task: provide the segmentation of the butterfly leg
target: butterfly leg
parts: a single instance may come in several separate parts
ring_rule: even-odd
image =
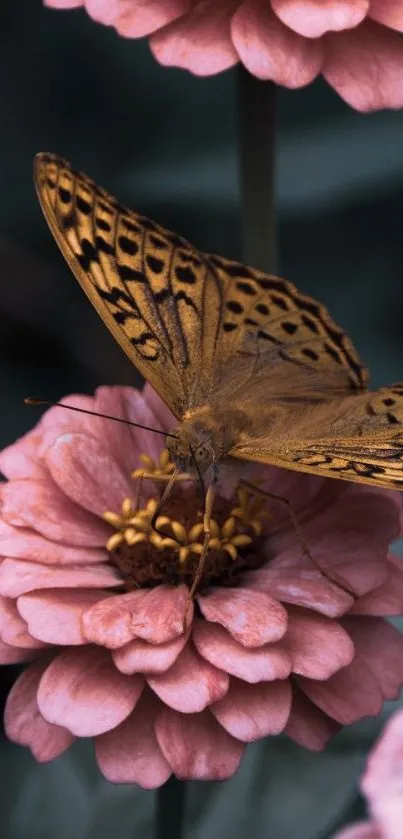
[[[313,557],[306,542],[296,515],[291,503],[288,499],[265,490],[243,479],[239,482],[248,492],[264,499],[273,500],[284,507],[287,511],[304,555],[308,557],[311,562],[323,577],[324,576],[343,590],[349,595],[355,598],[356,594],[337,573],[323,570],[320,565]]]

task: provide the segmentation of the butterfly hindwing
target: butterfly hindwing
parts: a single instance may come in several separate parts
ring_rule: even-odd
[[[258,435],[254,435],[252,424],[251,429],[231,452],[232,456],[242,459],[251,460],[327,477],[337,478],[394,489],[403,489],[403,384],[399,383],[390,387],[311,406],[294,404],[291,410],[278,414],[278,421],[272,422],[270,433],[263,426],[258,427]]]

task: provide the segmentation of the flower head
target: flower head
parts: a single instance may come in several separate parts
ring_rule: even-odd
[[[171,495],[160,505],[161,491],[173,472],[159,435],[96,417],[55,407],[45,413],[34,430],[0,453],[0,468],[8,480],[0,486],[0,652],[1,662],[30,661],[9,695],[4,719],[9,738],[29,746],[39,760],[50,760],[65,750],[75,737],[94,737],[97,761],[103,774],[114,782],[134,782],[148,788],[161,785],[173,771],[179,778],[222,779],[234,774],[247,743],[282,731],[307,748],[319,750],[340,726],[379,712],[385,699],[395,698],[403,681],[403,638],[383,617],[402,612],[403,576],[396,559],[387,555],[388,544],[399,532],[400,497],[397,493],[244,464],[228,478],[222,473],[214,508],[210,547],[193,603],[188,593],[198,572],[203,539],[203,502],[197,482],[175,481]],[[142,392],[122,387],[100,387],[94,396],[69,396],[65,404],[126,418],[159,429],[171,428],[172,416],[148,385]],[[286,512],[242,489],[236,482],[246,474],[270,492],[290,499],[315,563],[304,554]]]
[[[389,719],[381,736],[370,753],[364,775],[361,781],[362,792],[367,800],[371,818],[367,821],[352,825],[338,833],[333,839],[401,839],[403,820],[403,711],[399,710]]]
[[[120,35],[134,38],[149,36],[151,48],[158,61],[167,66],[179,66],[201,76],[218,73],[241,61],[253,75],[290,88],[298,88],[308,84],[320,74],[353,107],[363,112],[384,108],[399,108],[403,106],[403,44],[399,33],[403,32],[403,0],[282,0],[44,0],[45,5],[61,9],[83,6],[96,21],[114,27]]]

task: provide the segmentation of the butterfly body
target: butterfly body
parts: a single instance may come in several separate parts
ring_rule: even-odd
[[[240,440],[243,430],[247,429],[251,422],[250,416],[233,406],[230,415],[228,411],[220,411],[213,406],[206,404],[187,412],[181,424],[172,430],[166,440],[166,444],[171,459],[183,472],[204,474],[211,467],[225,460]]]
[[[108,328],[145,379],[154,387],[179,422],[167,442],[174,463],[194,474],[195,462],[200,473],[227,458],[264,463],[293,470],[396,489],[403,488],[403,384],[398,384],[372,392],[367,391],[367,373],[346,333],[334,323],[324,306],[298,291],[291,283],[228,259],[201,252],[181,237],[121,205],[108,193],[57,155],[42,153],[35,160],[36,186],[41,206],[56,241],[76,277]]]

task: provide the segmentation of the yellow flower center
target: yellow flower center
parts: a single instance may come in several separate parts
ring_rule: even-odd
[[[106,511],[103,517],[115,530],[106,544],[112,561],[117,567],[128,590],[141,586],[151,586],[166,582],[192,584],[198,568],[204,540],[203,515],[199,485],[181,474],[175,482],[171,494],[159,512],[160,498],[155,492],[146,500],[139,501],[142,494],[154,481],[154,486],[165,485],[175,467],[169,460],[168,452],[164,449],[157,463],[147,455],[140,455],[144,469],[137,469],[131,474],[137,483],[134,497],[124,499],[120,513]],[[218,495],[214,505],[215,518],[211,520],[209,548],[200,584],[228,583],[242,570],[260,565],[263,560],[256,551],[262,530],[262,518],[267,516],[263,500],[252,496],[244,488],[237,488],[235,505]]]

